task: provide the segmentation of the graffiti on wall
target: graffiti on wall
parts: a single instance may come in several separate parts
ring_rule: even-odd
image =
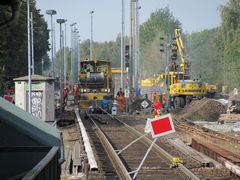
[[[43,101],[42,103],[43,99],[43,92],[41,91],[32,91],[31,93],[32,109],[31,107],[32,111],[32,115],[40,119],[42,119],[42,111]],[[28,109],[28,105],[27,103],[27,107]]]

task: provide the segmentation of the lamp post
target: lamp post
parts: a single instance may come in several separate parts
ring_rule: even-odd
[[[79,76],[81,71],[80,67],[81,68],[80,64],[81,60],[81,43],[80,34],[78,37],[79,42],[78,43],[78,81],[80,81]]]
[[[66,33],[67,29],[67,26],[66,25],[67,19],[65,19],[65,24],[64,22],[65,26],[65,31],[64,35],[65,33],[64,40],[64,88],[66,86],[67,76],[67,53],[66,49],[67,45],[67,31]]]
[[[34,71],[34,42],[33,27],[33,22],[34,24],[33,19],[33,14],[31,11],[30,15],[31,27],[31,53],[32,53],[31,55],[32,59],[31,57],[31,62],[32,64],[31,63],[32,72],[33,76],[35,74]]]
[[[63,71],[64,69],[63,64],[64,66],[63,62],[64,56],[63,51],[64,53],[63,48],[63,42],[62,44],[63,40],[62,25],[62,24],[66,22],[66,20],[64,19],[57,19],[56,22],[59,23],[60,27],[60,98],[61,110],[60,110],[62,113],[63,101],[63,94],[62,96],[63,90],[63,74],[64,72]]]
[[[135,41],[135,55],[136,53],[135,58],[135,85],[136,95],[139,96],[140,94],[140,79],[139,81],[140,75],[140,49],[139,32],[140,28],[139,23],[139,11],[141,8],[142,7],[138,5],[138,0],[136,0],[136,17],[135,15],[136,21],[136,30],[135,35],[136,33],[135,38],[136,36]]]
[[[74,31],[73,30],[74,34],[74,52],[73,67],[73,80],[74,84],[77,83],[78,77],[77,79],[78,67],[78,57],[79,59],[78,52],[78,34],[79,32],[76,27]]]
[[[121,78],[120,87],[123,88],[124,88],[123,81],[123,71],[124,67],[123,64],[125,61],[125,0],[122,0],[122,26],[121,41]]]
[[[71,24],[70,23],[71,29],[71,85],[74,85],[75,81],[74,83],[74,34],[73,30],[74,26],[78,23],[75,22]]]
[[[90,47],[90,60],[93,60],[93,15],[94,11],[90,11],[91,17],[91,34]]]
[[[31,82],[31,43],[30,30],[31,32],[30,23],[30,0],[28,0],[27,3],[27,18],[28,34],[28,111],[31,115],[31,109],[32,111],[31,104],[32,106],[31,97],[31,93],[32,89]]]
[[[53,79],[55,76],[54,61],[53,57],[54,55],[53,44],[54,46],[53,39],[53,20],[52,16],[55,15],[56,15],[57,12],[54,10],[46,10],[46,14],[50,15],[51,17],[51,54],[52,58],[51,56],[52,64],[52,75]]]

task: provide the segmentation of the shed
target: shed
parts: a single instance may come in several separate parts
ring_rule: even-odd
[[[31,95],[32,107],[31,113],[36,117],[43,120],[44,121],[48,121],[53,122],[55,119],[55,115],[54,94],[54,78],[37,75],[36,74],[31,76],[32,91]],[[15,82],[15,102],[17,106],[25,110],[26,112],[28,109],[28,92],[29,88],[28,81],[28,76],[25,76],[13,79]]]

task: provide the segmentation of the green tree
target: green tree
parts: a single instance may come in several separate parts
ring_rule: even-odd
[[[240,73],[240,63],[239,61],[240,53],[239,49],[240,45],[239,37],[240,33],[240,5],[239,0],[229,0],[226,5],[222,6],[221,6],[220,10],[221,14],[221,18],[220,35],[219,39],[223,40],[219,43],[219,52],[222,53],[222,64],[224,71],[222,72],[224,72],[223,76],[224,84],[229,86],[229,88],[240,87],[239,77]]]
[[[160,41],[160,37],[164,37],[165,39],[165,47],[167,44],[167,39],[166,41],[167,34],[172,34],[174,33],[174,29],[182,27],[179,21],[175,18],[173,16],[168,7],[165,7],[167,8],[157,10],[151,14],[149,19],[144,23],[140,26],[140,46],[141,54],[140,59],[141,71],[143,76],[142,78],[152,77],[153,75],[154,74],[164,72],[166,63],[166,50],[165,53],[160,53],[160,45],[159,47]]]
[[[19,20],[17,24],[13,27],[5,30],[1,32],[0,37],[0,64],[2,68],[1,72],[1,76],[5,76],[16,77],[26,75],[28,71],[28,56],[27,25],[27,7],[26,2],[22,2],[21,10]],[[42,15],[40,15],[40,10],[36,9],[36,4],[35,0],[31,1],[31,9],[33,13],[34,25],[34,49],[35,71],[37,73],[41,73],[42,68],[42,60],[50,61],[46,58],[49,48],[48,39],[49,37],[47,28],[47,24],[44,20]],[[9,11],[0,12],[1,18],[6,19],[9,15]]]

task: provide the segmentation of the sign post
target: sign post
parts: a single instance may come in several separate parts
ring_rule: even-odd
[[[144,156],[140,164],[136,170],[129,172],[129,174],[134,174],[133,177],[134,180],[136,178],[138,173],[147,157],[155,143],[159,137],[172,133],[176,132],[175,131],[174,125],[170,114],[166,114],[168,115],[165,115],[151,119],[148,119],[145,128],[145,134],[143,134],[143,135],[132,142],[130,143],[125,147],[121,150],[118,150],[118,155],[120,154],[129,147],[133,144],[138,141],[144,137],[148,134],[151,133],[153,140],[150,146]],[[141,105],[144,107],[147,107],[145,102],[143,101]]]
[[[145,100],[143,101],[142,101],[141,105],[143,109],[144,113],[144,118],[146,118],[146,109],[149,105],[149,103]]]
[[[147,133],[151,133],[153,140],[151,145],[148,149],[144,157],[136,171],[130,172],[130,174],[134,173],[133,179],[135,179],[144,162],[152,148],[158,138],[165,135],[176,132],[175,131],[175,130],[172,119],[170,114],[166,114],[168,115],[165,115],[151,119],[148,119],[147,124],[146,122],[145,132]]]

